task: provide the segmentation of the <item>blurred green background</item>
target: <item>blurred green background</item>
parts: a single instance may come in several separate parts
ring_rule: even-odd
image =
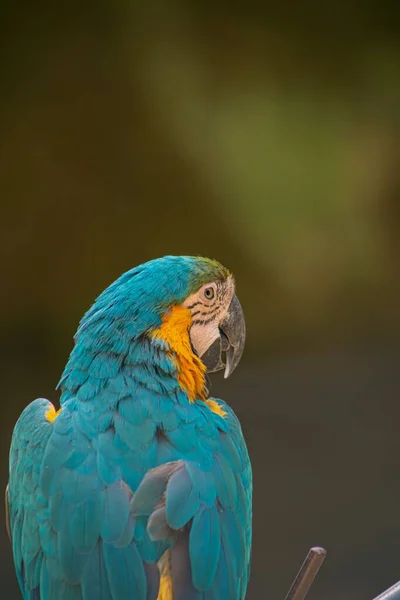
[[[386,0],[285,3],[149,2],[99,0],[96,5],[81,3],[14,2],[3,0],[0,7],[0,179],[1,201],[0,242],[2,286],[0,297],[0,354],[4,396],[1,444],[2,483],[7,482],[7,457],[12,428],[22,408],[37,395],[58,399],[54,388],[70,350],[77,321],[99,292],[123,271],[142,261],[165,254],[200,254],[217,258],[234,272],[248,323],[248,343],[242,366],[227,383],[215,376],[212,392],[230,401],[241,418],[253,461],[255,478],[253,571],[248,599],[283,598],[309,546],[317,544],[327,547],[329,556],[309,600],[367,600],[400,578],[400,462],[399,458],[400,258],[400,4]],[[19,599],[6,533],[0,540],[2,586],[6,599]]]

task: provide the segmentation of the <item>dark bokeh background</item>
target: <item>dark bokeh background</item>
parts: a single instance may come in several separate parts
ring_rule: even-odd
[[[24,405],[39,395],[57,401],[56,384],[70,350],[76,323],[97,294],[121,272],[140,262],[166,253],[203,254],[217,258],[234,271],[248,323],[248,343],[242,366],[227,383],[215,376],[212,392],[231,401],[243,424],[254,466],[254,548],[249,600],[282,599],[309,546],[319,543],[330,552],[309,600],[367,600],[400,578],[399,360],[400,356],[400,172],[399,168],[400,16],[398,2],[389,0],[226,4],[222,2],[147,2],[99,0],[95,8],[81,3],[2,2],[0,7],[0,154],[1,226],[0,362],[2,369],[3,411],[1,445],[1,482],[6,485],[8,449],[13,426]],[[0,544],[2,598],[19,599],[14,578],[10,547],[3,531]]]

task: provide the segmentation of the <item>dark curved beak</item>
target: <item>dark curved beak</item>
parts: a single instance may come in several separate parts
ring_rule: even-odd
[[[245,321],[243,311],[240,302],[235,294],[231,302],[226,319],[221,323],[220,328],[221,332],[227,339],[229,345],[228,348],[223,348],[226,352],[226,366],[224,376],[226,379],[235,370],[241,359],[244,349],[246,333]]]
[[[225,368],[224,378],[228,378],[240,362],[244,349],[246,333],[245,321],[243,311],[240,303],[236,295],[232,299],[227,316],[219,325],[220,335],[207,350],[201,358],[207,368],[208,372],[214,372]],[[225,353],[225,363],[222,357],[222,353]]]

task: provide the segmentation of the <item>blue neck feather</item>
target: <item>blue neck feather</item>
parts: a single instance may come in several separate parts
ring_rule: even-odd
[[[151,338],[147,333],[161,325],[163,315],[171,305],[181,303],[190,292],[191,282],[193,275],[193,259],[189,257],[171,257],[155,260],[135,268],[125,273],[102,293],[84,316],[75,335],[75,346],[72,351],[58,386],[62,393],[61,404],[71,397],[84,402],[92,399],[107,387],[113,386],[122,390],[137,385],[147,387],[156,393],[181,396],[182,394],[178,383],[176,366],[167,354],[168,347],[165,342]]]

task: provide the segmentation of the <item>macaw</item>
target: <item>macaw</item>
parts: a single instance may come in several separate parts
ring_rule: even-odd
[[[81,320],[75,338],[75,344],[58,385],[61,394],[59,411],[47,399],[37,398],[23,410],[12,435],[6,503],[7,522],[19,586],[24,600],[242,600],[246,593],[250,566],[252,505],[252,473],[247,449],[238,419],[226,402],[210,397],[206,385],[206,373],[225,368],[225,377],[229,376],[240,361],[245,341],[245,322],[232,274],[218,262],[200,257],[168,256],[145,263],[125,273],[102,293]]]

